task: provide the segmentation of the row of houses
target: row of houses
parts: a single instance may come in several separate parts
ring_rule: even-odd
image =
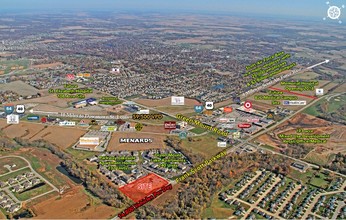
[[[13,185],[25,180],[29,180],[28,179],[33,177],[36,175],[32,172],[27,172],[22,174],[15,176],[17,177],[7,179],[7,181],[3,182],[5,181],[0,181],[0,188],[4,188],[4,187]]]
[[[11,191],[14,192],[21,192],[34,186],[42,182],[41,181],[39,178],[34,178],[30,180],[29,180],[17,185],[13,186]]]
[[[291,217],[294,219],[301,219],[303,215],[311,204],[313,200],[317,195],[319,192],[319,190],[317,189],[310,189],[308,193],[303,199],[300,203],[297,208],[294,212]],[[293,203],[296,204],[296,201]]]
[[[13,213],[17,211],[21,208],[21,205],[17,203],[14,202],[5,192],[1,191],[0,192],[0,208],[4,209],[8,212]]]
[[[257,177],[256,180],[255,180],[240,193],[239,196],[240,199],[245,199],[243,198],[247,197],[254,187],[255,187],[264,180],[265,177],[267,172],[265,171],[264,171],[260,174],[261,175]]]
[[[100,169],[100,172],[117,185],[120,186],[130,183],[143,176],[144,174],[144,172],[140,171],[137,169],[133,169],[130,174],[127,174],[121,170],[115,170],[111,171],[109,170],[105,167],[102,166],[98,169]]]
[[[152,149],[154,150],[150,150],[142,152],[142,156],[144,161],[142,165],[145,169],[158,174],[167,178],[172,178],[172,177],[184,174],[188,169],[192,167],[192,165],[190,161],[185,157],[185,155],[180,152],[178,152],[173,149]],[[161,158],[166,158],[167,155],[167,158],[173,158],[173,160],[169,162],[164,162],[164,160],[160,161]],[[174,159],[178,159],[177,158],[182,161],[174,161]]]

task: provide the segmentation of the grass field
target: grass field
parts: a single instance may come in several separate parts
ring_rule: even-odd
[[[196,134],[201,134],[207,131],[208,130],[206,130],[202,128],[197,127],[195,128],[194,128],[188,131],[195,133]]]
[[[325,189],[328,188],[328,187],[330,183],[331,182],[327,181],[326,180],[327,177],[323,174],[321,173],[311,179],[310,183],[311,185]]]
[[[202,154],[207,158],[211,156],[216,154],[221,151],[225,149],[217,147],[218,137],[217,135],[210,132],[206,135],[201,136],[197,137],[194,137],[183,140],[181,146],[185,148],[190,149],[198,153]]]
[[[306,109],[304,112],[305,113],[315,116],[317,116],[321,115],[325,112],[330,114],[331,113],[336,112],[340,112],[345,105],[346,103],[346,96],[344,95],[340,95],[335,97],[334,97],[329,100],[325,99],[320,100],[313,105]],[[323,105],[324,112],[321,112],[321,109]],[[346,115],[344,115],[343,119],[346,120]]]
[[[0,175],[8,172],[9,170],[3,166],[6,165],[11,165],[11,166],[15,164],[17,166],[13,168],[10,169],[13,171],[17,170],[24,167],[28,166],[28,164],[23,160],[19,158],[13,157],[9,158],[4,158],[0,159]]]
[[[66,151],[66,152],[73,156],[73,158],[79,160],[77,161],[82,161],[86,159],[94,156],[98,154],[99,153],[87,151],[77,150],[70,148],[68,148],[64,150]]]
[[[329,156],[321,154],[319,154],[314,152],[310,152],[304,160],[308,162],[309,162],[320,165],[327,165],[329,161]]]
[[[313,177],[313,171],[310,169],[306,169],[308,170],[304,173],[301,172],[294,169],[293,168],[289,174],[289,178],[290,177],[298,181],[300,180],[303,183],[307,183],[309,178],[312,177]]]

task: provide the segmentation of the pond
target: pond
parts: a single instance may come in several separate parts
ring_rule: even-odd
[[[74,176],[70,175],[68,171],[63,167],[61,166],[57,166],[56,169],[63,174],[73,181],[74,183],[78,184],[82,184],[83,182],[82,180]]]

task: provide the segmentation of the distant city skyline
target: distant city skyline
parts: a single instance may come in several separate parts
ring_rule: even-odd
[[[60,10],[77,10],[81,11],[104,10],[112,10],[117,11],[121,10],[134,11],[180,11],[184,12],[189,11],[201,12],[230,13],[241,13],[245,15],[257,14],[268,15],[277,15],[297,17],[325,17],[327,8],[325,0],[1,0],[1,9],[4,10],[18,11],[27,10],[45,10],[49,11]],[[346,4],[346,0],[330,0],[333,4],[341,6],[342,4]]]

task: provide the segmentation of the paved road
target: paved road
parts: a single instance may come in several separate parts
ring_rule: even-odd
[[[19,169],[13,170],[4,174],[0,175],[0,177],[5,176],[12,173],[25,169],[30,167],[28,166],[24,166],[26,167],[23,167]],[[1,160],[1,156],[0,158]]]

